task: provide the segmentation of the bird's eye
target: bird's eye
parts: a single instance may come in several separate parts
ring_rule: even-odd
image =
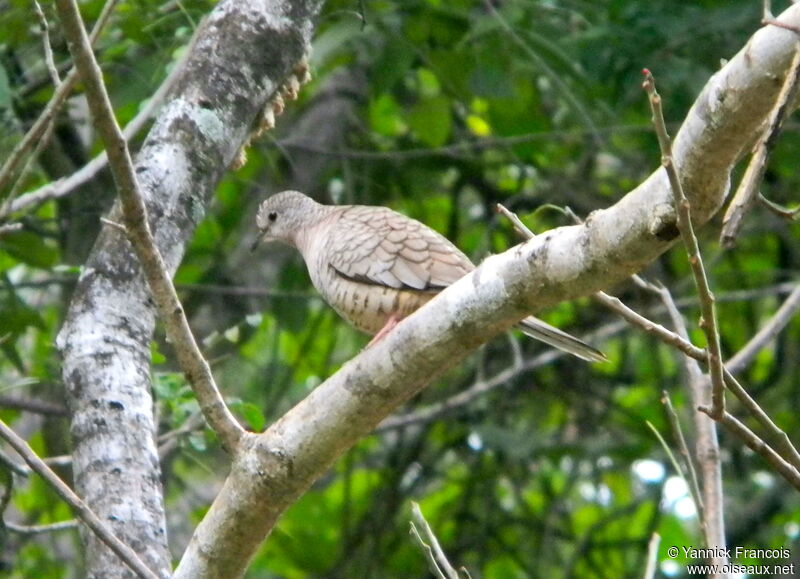
[[[270,222],[275,222],[277,218],[277,212],[271,212],[268,214],[268,218]]]

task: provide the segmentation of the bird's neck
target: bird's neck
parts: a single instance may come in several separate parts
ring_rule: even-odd
[[[309,215],[306,226],[295,230],[293,238],[291,242],[302,254],[307,259],[315,249],[314,244],[321,240],[328,239],[328,235],[320,235],[320,230],[324,230],[331,226],[338,219],[341,207],[324,205],[319,204],[313,208],[313,215]]]

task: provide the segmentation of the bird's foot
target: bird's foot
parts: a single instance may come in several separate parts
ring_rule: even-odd
[[[401,318],[393,313],[387,320],[385,324],[374,336],[367,345],[366,348],[370,347],[377,343],[397,325]]]

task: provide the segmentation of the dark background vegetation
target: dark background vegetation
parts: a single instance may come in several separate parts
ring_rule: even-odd
[[[660,156],[640,82],[643,66],[653,70],[665,101],[665,116],[674,133],[708,77],[759,28],[761,4],[753,0],[661,1],[416,0],[329,1],[319,20],[311,63],[314,78],[268,134],[250,149],[247,166],[226,176],[175,277],[180,293],[228,401],[251,429],[263,429],[361,349],[368,340],[345,325],[314,293],[298,254],[273,246],[251,253],[255,208],[264,195],[294,187],[327,202],[387,205],[437,228],[476,260],[519,242],[509,224],[492,210],[498,201],[519,213],[535,233],[572,222],[561,209],[567,205],[580,217],[614,203],[658,166]],[[495,340],[417,397],[401,413],[410,413],[457,394],[513,366],[515,353],[530,367],[444,415],[379,432],[358,444],[287,513],[252,565],[248,577],[423,577],[427,564],[408,536],[409,501],[418,501],[453,562],[467,567],[474,578],[573,577],[640,577],[652,533],[662,535],[661,560],[668,545],[703,546],[696,517],[683,515],[673,469],[648,422],[671,441],[660,398],[669,392],[693,438],[684,380],[675,351],[620,323],[604,308],[586,298],[540,315],[605,350],[609,363],[590,365],[565,357],[534,364],[544,347],[517,334]],[[79,270],[114,194],[109,174],[102,174],[67,198],[15,217],[25,230],[0,237],[0,399],[40,399],[62,406],[60,367],[53,344]],[[774,311],[798,270],[798,227],[758,207],[749,217],[737,248],[725,252],[718,246],[718,218],[699,233],[719,304],[723,351],[733,355]],[[96,48],[119,120],[128,122],[166,77],[211,2],[122,1]],[[729,545],[790,548],[800,557],[799,496],[739,442],[720,431]],[[4,158],[52,94],[32,6],[25,0],[0,1],[0,157]],[[228,460],[208,431],[182,432],[164,454],[163,469],[171,545],[177,557],[222,481]],[[794,322],[740,379],[794,442],[800,439],[795,409],[798,404],[799,325]],[[79,577],[74,559],[81,546],[74,530],[35,536],[6,530],[1,557],[11,577]],[[70,174],[99,152],[81,97],[75,97],[25,184],[23,192]],[[153,343],[153,381],[162,433],[180,429],[198,409],[162,338]],[[36,477],[18,479],[3,518],[26,526],[71,518],[68,508]],[[779,203],[793,204],[800,183],[798,126],[790,121],[769,165],[762,193]],[[0,412],[44,456],[69,454],[67,417],[5,409]],[[694,329],[698,312],[685,255],[675,248],[642,274],[669,287]],[[641,311],[666,324],[659,300],[630,284],[607,289]],[[46,5],[57,64],[70,61],[51,6]],[[90,23],[103,4],[94,0],[81,5]],[[660,568],[665,577],[683,572],[667,563]]]

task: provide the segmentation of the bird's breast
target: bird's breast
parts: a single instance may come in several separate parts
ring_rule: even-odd
[[[325,270],[326,279],[311,280],[329,305],[341,316],[356,328],[370,334],[374,334],[381,330],[392,316],[399,320],[411,314],[434,296],[435,292],[394,288],[355,281],[342,276],[329,265]]]

